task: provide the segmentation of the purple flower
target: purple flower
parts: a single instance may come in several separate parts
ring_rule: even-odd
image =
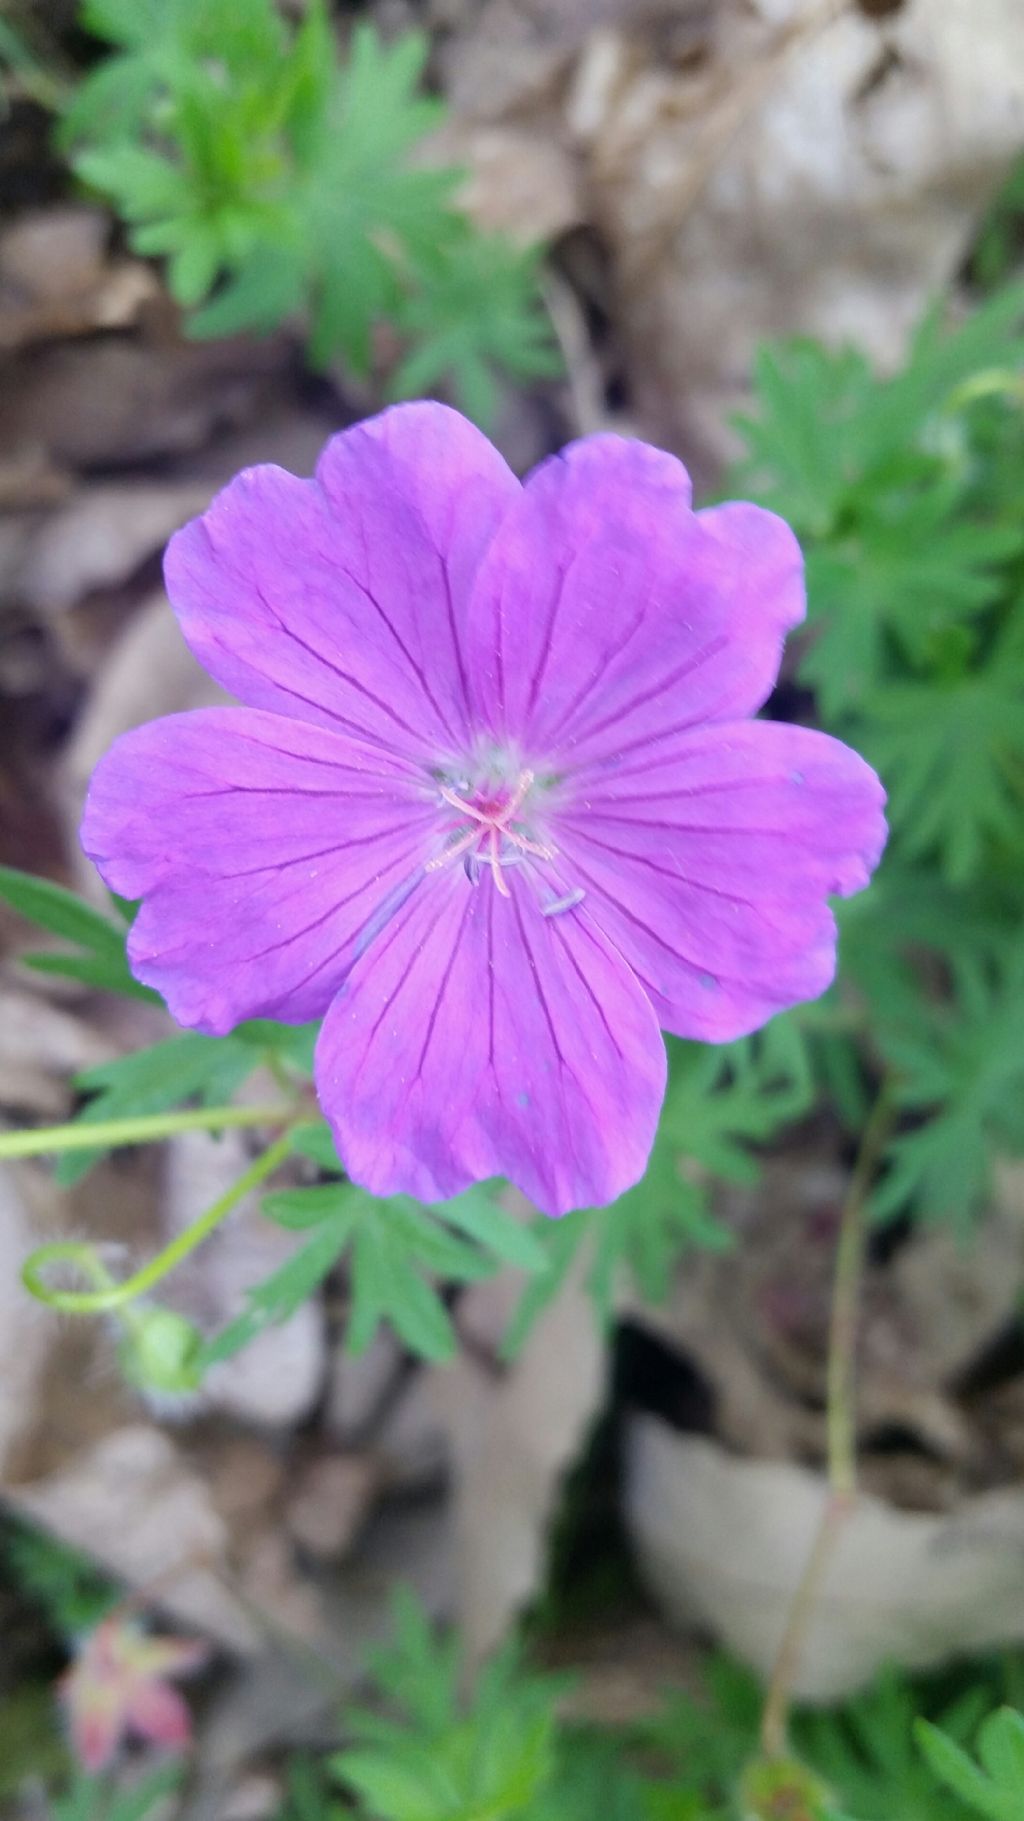
[[[128,941],[133,972],[164,995],[179,1023],[217,1034],[254,1015],[298,1022],[325,1015],[315,1063],[319,1098],[350,1176],[374,1192],[446,1199],[476,1180],[505,1174],[550,1214],[613,1200],[643,1173],[655,1132],[667,1069],[660,1029],[717,1043],[754,1030],[780,1009],[821,994],[835,972],[835,924],[825,898],[863,888],[884,844],[883,793],[874,772],[842,743],[808,729],[750,719],[775,684],[784,634],[805,612],[800,548],[782,520],[747,503],[691,511],[689,479],[677,459],[641,443],[600,435],[571,445],[520,484],[484,437],[450,408],[426,402],[395,408],[329,441],[312,481],[267,465],[243,472],[169,545],[167,584],[189,646],[213,677],[248,706],[203,710],[154,722],[121,738],[94,774],[82,840],[110,888],[143,904]]]

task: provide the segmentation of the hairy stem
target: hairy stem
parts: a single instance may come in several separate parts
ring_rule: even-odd
[[[292,1144],[290,1129],[254,1161],[250,1168],[220,1197],[161,1252],[126,1280],[114,1284],[92,1246],[83,1242],[56,1242],[37,1249],[23,1265],[22,1280],[31,1294],[46,1305],[68,1314],[98,1314],[117,1309],[152,1289],[208,1237],[241,1200],[273,1173],[288,1155]],[[50,1265],[71,1263],[100,1287],[90,1291],[68,1291],[53,1289],[46,1284],[44,1274]]]
[[[0,1133],[0,1161],[51,1153],[122,1147],[154,1141],[192,1130],[216,1131],[222,1129],[263,1125],[280,1125],[294,1117],[293,1105],[278,1104],[258,1106],[227,1106],[151,1114],[91,1123],[81,1120],[62,1125]]]
[[[893,1108],[887,1089],[883,1086],[864,1130],[841,1216],[834,1275],[827,1368],[827,1407],[826,1411],[828,1492],[815,1537],[792,1601],[768,1688],[761,1724],[761,1750],[766,1758],[779,1758],[786,1753],[791,1694],[805,1640],[836,1539],[854,1505],[856,1490],[856,1346],[866,1238],[864,1214],[867,1197],[892,1120]]]

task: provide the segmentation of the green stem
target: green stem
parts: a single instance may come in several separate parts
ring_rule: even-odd
[[[768,1688],[761,1724],[761,1750],[766,1759],[779,1759],[786,1753],[791,1694],[805,1640],[835,1543],[853,1507],[856,1491],[856,1357],[859,1310],[866,1242],[865,1211],[868,1194],[893,1117],[893,1103],[887,1086],[883,1086],[865,1127],[842,1211],[835,1267],[828,1350],[826,1414],[828,1493],[812,1546],[793,1596]]]
[[[851,1498],[856,1490],[856,1359],[858,1319],[867,1235],[864,1212],[871,1183],[892,1122],[893,1108],[889,1093],[883,1087],[865,1127],[842,1216],[836,1259],[828,1350],[826,1408],[828,1478],[831,1492],[840,1499]]]
[[[24,1264],[21,1279],[31,1294],[48,1306],[70,1314],[98,1314],[118,1308],[147,1292],[173,1270],[222,1222],[232,1209],[273,1172],[290,1153],[292,1130],[288,1130],[216,1201],[161,1252],[127,1280],[113,1284],[91,1245],[81,1242],[56,1242],[37,1249]],[[73,1263],[102,1287],[92,1291],[61,1291],[47,1287],[42,1273],[53,1263]]]
[[[258,1106],[228,1106],[144,1115],[91,1123],[81,1120],[62,1125],[0,1133],[0,1161],[58,1152],[113,1148],[140,1144],[195,1130],[216,1130],[263,1125],[279,1125],[293,1117],[294,1106],[277,1104]]]

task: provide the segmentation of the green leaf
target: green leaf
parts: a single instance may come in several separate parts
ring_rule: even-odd
[[[445,1766],[438,1762],[431,1748],[404,1742],[401,1747],[394,1743],[387,1753],[355,1749],[336,1756],[332,1761],[333,1768],[382,1821],[437,1821],[443,1816],[459,1821],[466,1813],[456,1784]]]
[[[70,1789],[52,1803],[52,1821],[146,1821],[147,1817],[165,1813],[167,1800],[177,1792],[183,1780],[185,1767],[181,1759],[173,1759],[158,1764],[125,1788],[113,1787],[107,1777],[92,1776],[82,1771],[76,1771]]]
[[[140,982],[130,973],[126,961],[100,956],[65,955],[57,952],[34,952],[20,955],[21,963],[37,972],[72,979],[100,991],[110,991],[149,1003],[162,1005],[160,995]]]
[[[381,1323],[388,1322],[409,1348],[421,1357],[439,1361],[454,1357],[456,1333],[434,1280],[461,1285],[490,1275],[508,1261],[524,1269],[541,1270],[547,1262],[543,1249],[480,1189],[429,1209],[405,1197],[377,1200],[355,1186],[337,1178],[314,1186],[280,1191],[265,1198],[265,1214],[287,1230],[313,1234],[282,1270],[249,1293],[251,1308],[211,1345],[219,1350],[207,1360],[236,1351],[269,1321],[283,1320],[346,1254],[351,1305],[345,1342],[352,1353],[364,1351]],[[296,1148],[321,1160],[325,1157],[325,1126],[300,1128]],[[339,1168],[331,1146],[328,1167]]]
[[[358,1213],[362,1203],[362,1191],[339,1181],[312,1187],[280,1191],[267,1196],[263,1203],[263,1211],[269,1219],[287,1230],[302,1231],[321,1224],[353,1205]]]
[[[354,1210],[347,1217],[340,1208],[332,1218],[317,1225],[310,1240],[265,1280],[247,1291],[247,1306],[241,1315],[205,1343],[198,1356],[197,1369],[200,1374],[241,1351],[267,1328],[285,1322],[315,1293],[337,1263],[349,1240]]]
[[[83,0],[79,13],[79,23],[82,28],[96,36],[128,48],[140,49],[150,45],[161,36],[168,8],[167,0]]]
[[[455,1332],[438,1294],[427,1284],[417,1267],[421,1261],[409,1244],[409,1237],[390,1228],[388,1204],[378,1204],[374,1218],[364,1220],[355,1234],[352,1263],[352,1308],[347,1343],[352,1353],[364,1352],[381,1321],[387,1319],[413,1352],[428,1360],[441,1361],[453,1358],[457,1350]]]
[[[268,331],[293,314],[302,304],[304,292],[302,271],[294,250],[285,243],[272,246],[257,245],[215,296],[191,317],[188,326],[190,335],[198,339],[214,339],[249,330],[260,332]]]
[[[994,846],[1017,844],[1024,819],[1024,639],[1004,639],[983,667],[947,685],[937,681],[885,685],[873,692],[862,727],[861,743],[890,790],[889,814],[906,856],[927,858],[935,854],[949,883],[967,883],[982,872]]]
[[[487,1666],[467,1700],[460,1700],[460,1659],[452,1642],[433,1637],[421,1609],[405,1594],[397,1610],[398,1636],[395,1644],[374,1654],[371,1665],[391,1712],[346,1715],[347,1729],[354,1737],[353,1747],[330,1759],[331,1769],[342,1783],[359,1793],[380,1821],[502,1821],[525,1821],[536,1814],[532,1805],[551,1782],[555,1766],[555,1705],[567,1686],[563,1678],[530,1674],[513,1651],[507,1650]]]
[[[126,928],[114,924],[68,890],[47,880],[0,866],[0,895],[22,916],[59,937],[77,943],[85,954],[54,951],[21,953],[19,960],[34,971],[73,979],[91,987],[161,1004],[160,996],[136,980],[129,971],[125,951]]]
[[[295,1128],[292,1137],[292,1149],[296,1154],[310,1158],[322,1171],[341,1176],[342,1169],[331,1132],[325,1121],[318,1118]]]
[[[806,1038],[794,1014],[777,1019],[755,1038],[716,1048],[674,1041],[670,1045],[670,1079],[658,1132],[645,1175],[637,1185],[608,1207],[574,1213],[558,1223],[543,1222],[534,1228],[548,1256],[548,1270],[529,1283],[502,1343],[505,1356],[513,1356],[524,1342],[535,1320],[560,1289],[576,1254],[583,1247],[589,1255],[588,1286],[601,1319],[610,1319],[618,1286],[630,1278],[646,1300],[656,1303],[666,1296],[675,1266],[691,1247],[728,1250],[732,1237],[713,1216],[710,1201],[711,1179],[752,1182],[758,1174],[752,1149],[772,1137],[785,1123],[800,1116],[813,1102],[814,1088]]]
[[[111,197],[127,221],[136,222],[154,216],[160,217],[186,215],[189,209],[190,193],[186,176],[172,160],[124,141],[105,149],[80,153],[75,161],[75,171],[88,186]]]
[[[540,301],[537,249],[521,249],[499,236],[481,236],[465,226],[461,232],[440,238],[416,260],[415,279],[395,312],[398,327],[413,345],[392,377],[390,391],[395,398],[422,395],[449,381],[466,412],[486,425],[494,415],[493,369],[502,370],[520,380],[560,373],[562,364]]]
[[[91,1559],[27,1522],[11,1521],[0,1557],[16,1587],[45,1614],[50,1627],[70,1642],[91,1629],[116,1605],[117,1593],[113,1584],[105,1580]]]
[[[547,1270],[547,1253],[542,1243],[528,1227],[503,1210],[489,1190],[480,1186],[434,1208],[438,1217],[476,1241],[497,1260],[531,1273]]]
[[[971,1812],[990,1821],[1019,1821],[1024,1811],[1024,1717],[1010,1708],[1002,1708],[987,1718],[979,1731],[977,1747],[981,1763],[980,1769],[964,1749],[941,1728],[919,1719],[914,1732],[923,1757],[939,1781],[961,1798]]]
[[[710,1802],[731,1802],[744,1769],[756,1751],[764,1693],[754,1674],[725,1656],[713,1656],[703,1670],[704,1687],[699,1698],[687,1692],[674,1691],[666,1696],[657,1712],[638,1726],[638,1741],[645,1751],[652,1751],[685,1774],[688,1788]]]
[[[400,394],[448,382],[478,418],[492,413],[496,368],[524,378],[558,370],[553,345],[539,298],[536,253],[475,232],[453,201],[460,173],[431,166],[422,147],[444,118],[444,105],[421,90],[429,40],[411,31],[385,44],[366,21],[357,24],[342,62],[324,0],[315,0],[294,25],[268,0],[147,0],[136,12],[122,0],[100,0],[84,15],[90,28],[121,48],[86,77],[64,113],[62,135],[82,179],[108,198],[129,225],[137,252],[167,257],[169,288],[186,309],[199,305],[189,330],[200,338],[269,329],[305,310],[310,361],[321,368],[341,357],[355,373],[369,375],[375,366],[377,326],[390,319],[406,349],[391,390]]]
[[[913,1685],[896,1670],[886,1670],[869,1689],[835,1713],[804,1712],[795,1731],[799,1749],[839,1793],[844,1807],[860,1821],[891,1821],[897,1814],[901,1821],[965,1821],[960,1804],[936,1789],[933,1778],[921,1761],[914,1737],[923,1700]],[[986,1692],[974,1688],[941,1712],[941,1723],[953,1736],[968,1738],[985,1706]]]
[[[910,1205],[923,1217],[946,1219],[967,1229],[988,1185],[993,1156],[998,1151],[1024,1153],[1024,935],[1018,934],[1016,941],[990,960],[982,956],[959,958],[953,998],[912,998],[880,1019],[878,1037],[892,1071],[895,1102],[917,1122],[899,1133],[888,1150],[888,1169],[871,1202],[877,1218],[886,1218]]]
[[[75,1118],[82,1125],[118,1118],[168,1110],[195,1098],[202,1104],[217,1105],[229,1101],[260,1060],[257,1053],[235,1035],[218,1039],[188,1032],[79,1074],[74,1085],[91,1096]],[[105,1152],[99,1149],[66,1154],[58,1159],[55,1168],[56,1180],[66,1187],[79,1180]]]
[[[49,881],[6,866],[0,866],[0,897],[27,920],[55,935],[76,943],[93,953],[115,961],[124,958],[124,932],[70,891]]]

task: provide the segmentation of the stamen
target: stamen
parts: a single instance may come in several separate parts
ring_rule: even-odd
[[[440,786],[440,794],[443,800],[460,812],[486,827],[491,825],[493,818],[465,801],[461,796],[447,786]]]
[[[507,839],[523,852],[547,860],[554,858],[557,851],[552,847],[539,844],[532,841],[512,830],[505,828],[502,831]]]
[[[515,792],[501,814],[500,825],[513,818],[521,807],[534,781],[534,773],[526,770],[521,776]]]
[[[429,872],[438,870],[460,856],[479,838],[475,830],[470,830],[453,844],[448,847],[440,854],[426,864],[425,870]]]
[[[499,847],[499,829],[496,825],[491,827],[489,839],[490,852],[489,859],[495,884],[500,894],[508,899],[511,894],[508,886],[502,875]]]
[[[482,808],[450,785],[439,785],[441,800],[461,817],[468,818],[470,825],[425,866],[426,872],[435,872],[461,857],[468,880],[475,885],[479,880],[481,867],[488,867],[500,896],[508,898],[512,895],[503,874],[504,867],[524,864],[529,857],[547,861],[556,857],[555,847],[529,838],[511,825],[522,809],[534,782],[534,772],[523,771],[506,802]]]
[[[546,917],[553,917],[563,913],[575,907],[585,898],[585,892],[581,887],[570,891],[560,898],[541,907],[542,914]]]

